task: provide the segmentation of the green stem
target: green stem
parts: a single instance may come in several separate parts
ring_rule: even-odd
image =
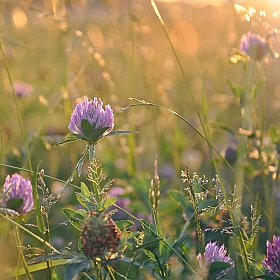
[[[98,207],[99,209],[100,203],[99,186],[98,176],[95,172],[97,172],[97,170],[95,171],[95,166],[94,168],[95,160],[95,146],[93,145],[89,145],[89,158],[91,169],[91,175],[93,180],[92,184],[93,186],[93,190]]]
[[[60,253],[57,249],[53,247],[50,243],[46,242],[46,241],[35,234],[18,223],[6,216],[0,213],[0,217],[1,217],[10,222],[14,225],[26,232],[33,237],[39,241],[44,244],[48,247],[54,252],[56,253]]]
[[[165,243],[165,245],[171,249],[174,253],[188,268],[193,273],[197,275],[197,273],[185,259],[172,247],[160,236],[152,229],[144,224],[145,223],[141,223],[139,219],[124,209],[119,206],[115,204],[113,204],[116,208],[122,211],[132,218],[134,220],[140,222],[142,226],[143,226],[149,231],[157,237],[158,239],[159,240]]]
[[[164,270],[158,257],[156,253],[157,252],[153,252],[153,253],[155,257],[161,272],[161,273],[163,277],[166,277],[166,274]]]
[[[194,216],[196,221],[197,231],[199,246],[199,254],[200,252],[203,256],[204,251],[203,240],[203,235],[200,223],[200,219],[198,206],[197,199],[195,195],[194,187],[193,182],[190,176],[189,171],[187,166],[185,170],[187,177],[187,181],[189,186],[188,190],[191,197],[191,201],[193,205],[194,211]]]
[[[96,149],[95,151],[95,145],[89,145],[89,159],[90,163],[92,163],[95,157],[95,153]]]
[[[31,175],[34,174],[34,171],[31,171],[28,169],[23,168],[19,167],[6,164],[0,163],[0,166],[2,166],[18,170],[30,173]],[[44,177],[52,180],[57,181],[61,183],[65,183],[65,181],[55,177],[48,175],[44,174]],[[69,183],[69,187],[70,186],[79,190],[80,190],[80,187],[72,183]]]
[[[252,131],[253,127],[251,115],[251,102],[252,80],[252,75],[253,65],[254,61],[250,60],[248,64],[248,70],[245,76],[247,84],[246,86],[246,90],[243,94],[242,99],[243,104],[241,104],[241,129],[240,133],[241,133],[240,139],[237,150],[236,173],[236,187],[237,185],[236,193],[236,197],[238,198],[243,196],[244,184],[244,164],[246,160],[247,154],[246,147],[248,138],[247,134]],[[239,209],[238,213],[239,219],[238,217],[239,223],[241,220],[241,209]]]
[[[4,51],[3,42],[0,34],[0,48],[2,56],[2,59],[7,73],[9,82],[12,89],[14,101],[16,106],[17,114],[21,130],[22,136],[24,143],[24,145],[26,150],[26,154],[30,171],[32,171],[32,165],[30,156],[29,151],[28,144],[25,136],[22,118],[20,111],[16,93],[14,87],[11,74],[7,64],[6,56]]]
[[[15,224],[14,227],[14,229],[16,240],[18,250],[22,264],[26,273],[26,277],[27,276],[29,280],[33,280],[33,278],[30,273],[28,269],[28,268],[23,252],[21,248],[21,244],[18,228]]]

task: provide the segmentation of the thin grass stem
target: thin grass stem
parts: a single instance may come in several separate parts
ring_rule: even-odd
[[[6,216],[0,213],[0,217],[1,217],[8,221],[19,228],[27,233],[39,241],[44,244],[48,247],[54,252],[57,253],[61,253],[58,250],[49,243],[47,242],[42,238],[38,236],[34,233],[27,229],[23,226]]]
[[[26,275],[27,276],[29,280],[33,280],[33,278],[28,269],[28,266],[26,262],[25,257],[21,248],[21,244],[18,228],[15,224],[14,227],[14,231],[16,239],[17,246],[21,262],[25,271]]]

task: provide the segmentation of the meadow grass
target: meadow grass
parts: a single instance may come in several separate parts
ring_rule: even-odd
[[[234,1],[229,1],[218,7],[210,6],[197,7],[179,2],[150,1],[5,1],[1,3],[1,39],[0,119],[1,125],[0,178],[4,185],[6,175],[16,172],[31,179],[34,199],[34,211],[17,219],[12,211],[1,208],[0,245],[1,250],[0,267],[2,278],[11,277],[18,279],[71,279],[79,274],[82,279],[162,279],[254,279],[279,279],[279,274],[269,274],[262,263],[266,253],[266,242],[279,235],[278,194],[279,190],[279,82],[278,37],[279,11],[270,3],[261,8],[256,1],[254,7],[235,5]],[[83,152],[91,152],[92,144],[79,141],[55,147],[69,133],[68,126],[72,110],[86,96],[90,99],[97,96],[106,104],[110,104],[115,114],[115,131],[139,132],[105,137],[94,148],[97,161]],[[102,212],[119,210],[111,216],[117,218],[120,213],[125,216],[115,223],[122,233],[119,248],[110,255],[89,259],[82,252],[80,233],[85,223],[96,223],[90,211]],[[264,37],[269,35],[273,49],[262,59],[256,60],[237,50],[241,36],[249,31]],[[198,264],[198,255],[204,255],[203,260],[207,259],[206,243],[215,251],[211,241],[224,246],[235,265],[232,270],[225,257],[215,260],[211,266]],[[114,199],[106,196],[116,186],[123,190]],[[117,179],[105,184],[106,177]],[[100,214],[100,219],[109,219],[106,214]],[[119,206],[122,200],[126,201],[124,206]]]

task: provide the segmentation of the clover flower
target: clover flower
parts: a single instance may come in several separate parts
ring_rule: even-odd
[[[270,273],[274,273],[278,275],[280,275],[280,237],[276,237],[274,234],[273,239],[273,244],[271,244],[268,240],[266,244],[267,246],[267,256],[262,262],[262,263],[266,270]]]
[[[16,173],[11,176],[7,175],[3,189],[4,192],[8,190],[11,186],[11,188],[8,193],[3,199],[1,202],[2,205],[7,208],[10,208],[16,211],[20,214],[24,214],[33,210],[34,204],[32,192],[32,187],[31,183],[29,179],[26,179],[19,175],[19,174]],[[12,199],[21,199],[19,200],[14,200]]]
[[[268,41],[264,38],[259,35],[248,32],[248,33],[242,36],[240,40],[239,49],[243,52],[245,53],[253,59],[260,61],[264,56],[270,52],[270,47]]]
[[[212,262],[226,262],[232,265],[231,266],[231,267],[218,273],[216,276],[216,280],[228,272],[233,266],[234,268],[234,263],[230,257],[231,256],[226,256],[227,252],[223,244],[220,248],[217,244],[217,242],[210,242],[206,245],[204,255],[202,257],[201,252],[197,257],[197,258],[200,268],[209,269],[210,266]]]
[[[72,113],[70,121],[68,127],[73,134],[82,135],[88,139],[92,140],[93,144],[103,137],[111,132],[114,126],[114,117],[113,112],[110,105],[106,105],[104,111],[103,107],[103,102],[98,98],[94,97],[94,99],[89,101],[87,98],[76,105],[76,106]]]
[[[24,82],[20,81],[15,81],[14,84],[14,88],[15,92],[18,97],[25,97],[29,96],[32,92],[33,91],[33,87],[30,85]]]

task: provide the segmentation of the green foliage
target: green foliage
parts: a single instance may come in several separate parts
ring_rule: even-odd
[[[279,33],[276,14],[270,11],[268,2],[259,11],[258,6],[247,8],[228,0],[221,6],[200,8],[180,5],[180,14],[173,4],[161,3],[158,10],[156,1],[131,1],[117,4],[113,1],[65,1],[47,1],[39,8],[34,8],[34,3],[2,3],[0,46],[2,60],[0,90],[1,146],[0,150],[1,178],[16,170],[31,173],[35,211],[21,218],[15,211],[23,204],[23,198],[11,198],[0,210],[0,250],[8,254],[0,262],[0,274],[11,267],[8,277],[36,279],[136,279],[140,278],[175,279],[216,279],[217,275],[231,266],[227,263],[213,261],[202,276],[196,254],[203,253],[206,242],[216,240],[225,245],[235,262],[235,268],[221,279],[279,279],[279,276],[265,271],[262,262],[266,251],[265,242],[279,232],[280,211],[278,206],[280,137],[278,101],[279,89],[277,77],[279,60],[270,61],[271,49],[264,62],[254,60],[244,53],[231,47],[239,45],[236,39],[251,26],[254,32],[266,33],[271,48]],[[67,125],[74,101],[85,95],[91,97],[100,96],[115,109],[115,126],[120,128],[109,133],[104,141],[99,141],[110,127],[94,130],[86,119],[81,120],[82,134],[67,134]],[[116,219],[114,223],[121,236],[116,252],[105,252],[103,259],[85,257],[80,235],[91,212]],[[32,85],[32,92],[26,95],[16,87],[16,78]],[[238,147],[232,161],[226,158],[226,150],[230,146]],[[119,185],[125,192],[109,196],[110,189]],[[185,164],[190,168],[183,171],[184,186],[177,175]],[[46,171],[45,175],[31,169],[39,163]],[[95,157],[99,159],[114,180],[106,181],[107,174]],[[214,180],[210,183],[196,174],[205,174]],[[9,188],[0,198],[4,198],[9,193]],[[156,153],[159,157],[151,166]],[[139,135],[127,135],[140,131]],[[189,170],[197,172],[190,175]]]

